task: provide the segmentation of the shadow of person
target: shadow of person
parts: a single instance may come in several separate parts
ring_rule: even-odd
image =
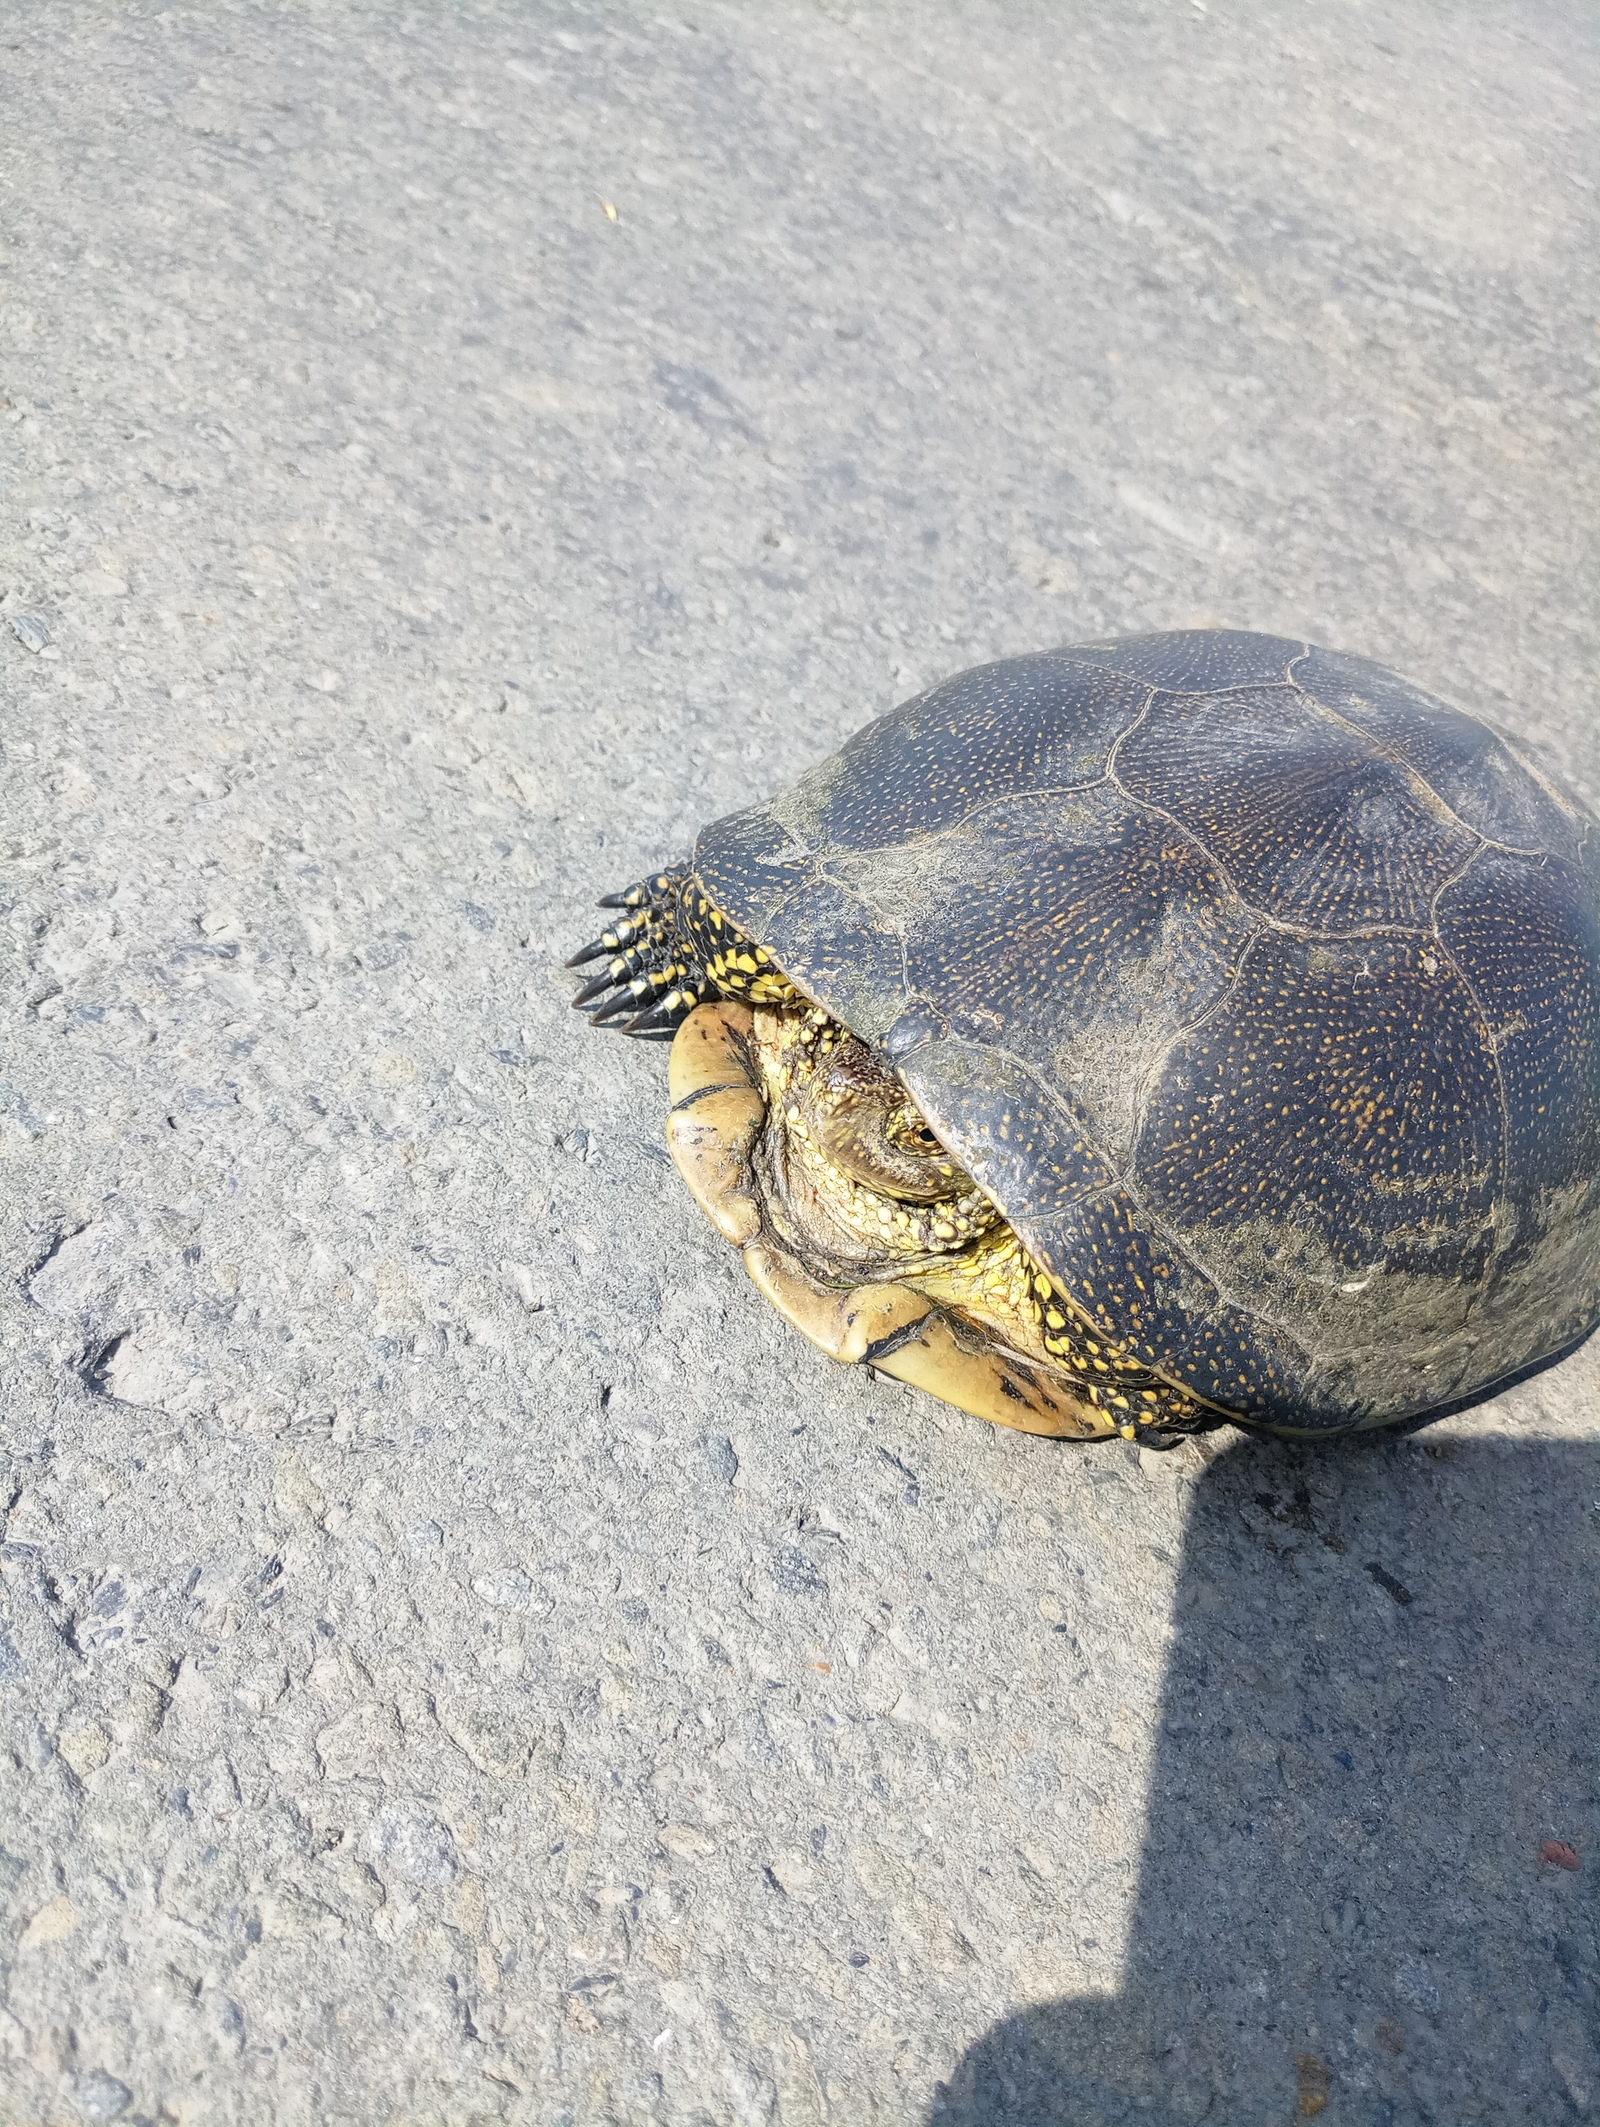
[[[1120,1994],[1049,2002],[1005,2019],[970,2049],[927,2115],[941,2127],[1075,2127],[1203,2121],[1237,2127],[1323,2116],[1323,2127],[1600,2119],[1600,1998],[1594,1901],[1600,1449],[1556,1442],[1428,1441],[1426,1436],[1330,1451],[1245,1441],[1213,1461],[1197,1485],[1177,1594],[1176,1640],[1164,1685],[1137,1906]]]

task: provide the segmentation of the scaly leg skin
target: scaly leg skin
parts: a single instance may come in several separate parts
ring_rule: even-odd
[[[750,1278],[802,1333],[844,1363],[866,1363],[986,1420],[1029,1432],[1076,1439],[1137,1438],[1161,1445],[1218,1421],[1179,1389],[1106,1353],[992,1205],[931,1139],[902,1089],[893,1089],[886,1109],[881,1068],[846,1031],[812,1008],[772,1010],[727,1001],[694,1009],[676,1034],[670,1065],[669,1149],[690,1191],[719,1231],[740,1250]],[[861,1179],[868,1153],[892,1169],[901,1154],[903,1197],[875,1191]],[[818,1263],[848,1271],[853,1257],[862,1268],[860,1283],[827,1282]]]
[[[699,1002],[710,997],[735,996],[756,1003],[795,1004],[802,1000],[764,948],[755,945],[706,895],[697,878],[682,865],[659,873],[601,901],[600,906],[623,911],[616,922],[567,961],[569,969],[606,957],[607,967],[572,999],[573,1007],[587,1011],[593,1025],[622,1020],[619,1031],[637,1038],[670,1041]]]

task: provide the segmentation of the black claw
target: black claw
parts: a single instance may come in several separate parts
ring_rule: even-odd
[[[565,965],[569,969],[579,967],[605,954],[614,954],[618,948],[614,936],[610,943],[603,937],[585,946],[568,959]]]
[[[595,1024],[618,1023],[615,1029],[643,1039],[670,1039],[694,1000],[694,993],[678,988],[685,973],[685,963],[676,956],[677,941],[668,914],[670,893],[681,872],[657,873],[601,900],[600,907],[627,913],[565,963],[576,970],[609,954],[609,965],[597,979],[589,980],[571,1001]],[[671,1013],[664,1013],[656,1002],[665,992],[674,996]]]
[[[566,966],[571,968],[583,965],[605,953],[616,954],[623,951],[638,952],[641,948],[637,943],[630,947],[629,941],[648,937],[651,927],[643,917],[630,922],[624,922],[602,933],[599,938],[583,947],[567,961]]]
[[[646,966],[630,980],[626,979],[626,972],[615,963],[608,980],[616,984],[618,995],[591,1015],[591,1023],[597,1023],[623,1010],[645,1006],[673,986],[681,970],[671,966],[664,971]]]
[[[598,1025],[615,1018],[626,1012],[637,1012],[646,999],[646,989],[630,984],[619,990],[615,996],[590,1012],[590,1025]]]
[[[687,1014],[683,1006],[676,1004],[657,1004],[633,1019],[622,1031],[632,1034],[675,1031],[678,1025]]]

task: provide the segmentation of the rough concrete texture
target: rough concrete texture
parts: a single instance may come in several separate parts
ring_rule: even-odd
[[[665,1163],[662,1053],[582,1030],[557,961],[592,929],[592,898],[684,849],[696,824],[786,779],[919,683],[997,653],[1207,619],[1309,635],[1389,662],[1515,729],[1595,798],[1598,26],[1590,7],[1130,0],[1113,8],[347,5],[28,5],[3,11],[0,672],[6,692],[3,1318],[6,1490],[0,2120],[22,2122],[1215,2122],[1551,2122],[1600,2114],[1593,1882],[1600,1361],[1592,1350],[1414,1441],[1311,1454],[1219,1436],[1169,1457],[1051,1449],[827,1363],[765,1309]]]

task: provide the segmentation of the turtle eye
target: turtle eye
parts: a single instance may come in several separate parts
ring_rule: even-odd
[[[909,1151],[929,1157],[941,1155],[943,1150],[939,1140],[920,1116],[906,1119],[898,1129],[892,1128],[889,1134]]]

